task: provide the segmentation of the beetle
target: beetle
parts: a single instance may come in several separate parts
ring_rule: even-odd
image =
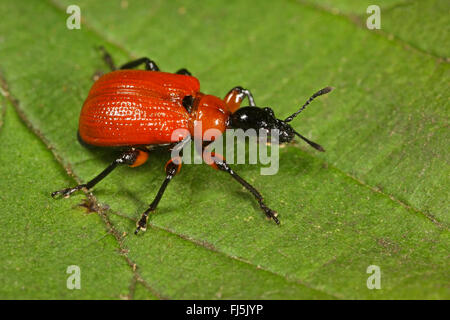
[[[174,129],[185,129],[195,138],[203,139],[203,133],[209,129],[217,129],[223,133],[227,128],[265,130],[278,129],[280,143],[290,142],[297,136],[319,151],[325,151],[322,147],[295,131],[289,123],[317,97],[331,91],[332,87],[326,87],[313,94],[300,109],[284,120],[277,119],[272,109],[267,107],[263,108],[257,107],[251,91],[238,86],[232,88],[226,95],[224,99],[201,92],[199,80],[191,75],[189,71],[183,68],[174,73],[161,72],[155,62],[146,57],[128,62],[117,69],[111,56],[104,48],[100,48],[103,53],[103,58],[112,71],[105,74],[95,81],[83,105],[79,120],[78,136],[81,143],[99,147],[120,147],[125,149],[110,165],[94,178],[86,183],[56,191],[51,194],[52,198],[67,197],[79,190],[92,188],[119,165],[126,165],[136,167],[145,163],[151,150],[158,146],[163,146],[172,151],[183,146],[187,136],[172,136]],[[272,210],[264,203],[262,195],[256,189],[233,170],[222,156],[210,153],[212,167],[229,174],[255,197],[266,216],[280,225],[276,211]],[[155,210],[172,178],[181,170],[181,160],[172,158],[165,165],[165,178],[153,201],[137,222],[135,233],[146,230],[149,214]],[[201,122],[201,137],[195,137],[195,128]],[[246,97],[250,105],[243,107],[239,107]],[[203,141],[204,150],[211,141]],[[145,70],[136,70],[140,65],[145,65]]]

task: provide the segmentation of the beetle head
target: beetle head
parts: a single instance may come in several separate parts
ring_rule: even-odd
[[[276,118],[272,109],[267,107],[263,108],[248,106],[239,109],[230,116],[230,126],[233,128],[246,130],[253,129],[259,133],[259,130],[264,130],[269,137],[272,129],[277,129],[279,132],[279,142],[282,143],[289,142],[293,139],[295,134],[293,128],[288,123]]]
[[[243,107],[234,112],[231,116],[229,125],[233,128],[246,130],[249,129],[254,129],[257,133],[261,129],[265,131],[269,137],[271,129],[277,129],[279,133],[279,142],[284,143],[292,141],[295,135],[296,135],[316,149],[320,151],[325,151],[322,146],[308,139],[294,130],[288,122],[292,121],[299,113],[303,111],[310,102],[319,96],[329,92],[334,88],[327,87],[321,90],[320,90],[310,97],[306,103],[296,112],[284,120],[278,119],[276,118],[272,109],[267,107],[263,108],[252,106]]]

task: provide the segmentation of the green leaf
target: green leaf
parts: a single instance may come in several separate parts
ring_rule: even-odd
[[[5,108],[4,104],[0,104],[0,131],[3,124],[4,118]]]
[[[129,292],[128,287],[134,273],[119,254],[116,241],[107,231],[102,223],[102,219],[96,214],[89,214],[74,201],[55,202],[47,195],[51,183],[68,184],[73,183],[42,142],[21,123],[13,109],[8,105],[4,127],[0,133],[0,164],[0,175],[2,179],[0,198],[0,211],[2,215],[2,248],[0,258],[3,261],[0,274],[0,298],[5,299],[80,299],[88,297],[97,299],[126,298]],[[67,268],[72,265],[80,266],[81,273],[81,290],[68,290],[67,285]],[[105,270],[112,276],[105,278]],[[1,105],[4,106],[4,99],[0,96]]]
[[[402,6],[400,1],[388,1],[379,33],[364,28],[365,5],[346,0],[338,15],[328,0],[312,6],[308,1],[248,2],[213,2],[200,6],[195,1],[112,1],[108,3],[85,1],[24,2],[4,1],[0,5],[1,23],[0,69],[4,94],[34,135],[18,119],[10,107],[0,133],[2,177],[14,172],[14,187],[7,178],[0,185],[4,222],[1,228],[7,239],[3,256],[8,265],[1,267],[2,297],[61,298],[295,299],[304,298],[387,299],[410,298],[448,299],[448,161],[448,48],[438,44],[449,35],[429,37],[429,31],[444,25],[445,12],[432,9],[433,2],[419,6],[434,17],[424,19],[425,28],[416,27],[417,35],[410,35],[393,21],[418,5]],[[298,141],[280,149],[280,171],[274,176],[262,176],[257,165],[236,165],[236,170],[263,194],[268,204],[280,213],[281,227],[265,220],[253,198],[227,176],[204,165],[186,165],[170,185],[150,223],[151,227],[142,236],[131,235],[137,218],[148,207],[163,179],[163,167],[169,156],[161,153],[152,154],[148,164],[137,168],[119,168],[94,189],[92,199],[81,193],[57,202],[49,198],[52,191],[75,184],[60,170],[59,163],[79,182],[89,180],[107,166],[115,156],[114,151],[82,148],[76,138],[79,111],[92,83],[93,72],[106,68],[96,47],[103,44],[120,64],[139,56],[151,56],[163,70],[174,71],[184,66],[201,80],[202,91],[222,96],[233,86],[240,85],[251,89],[259,106],[272,106],[279,119],[288,116],[316,90],[330,84],[337,90],[313,103],[293,124],[296,130],[325,146],[327,152],[319,154]],[[67,30],[65,8],[70,4],[79,4],[83,19],[81,30]],[[82,267],[82,290],[67,290],[65,270],[69,264]],[[366,268],[377,264],[382,271],[381,290],[368,290]],[[96,213],[87,215],[78,204],[88,201]]]
[[[410,0],[380,0],[375,3],[369,0],[343,0],[339,1],[327,0],[318,1],[308,0],[297,0],[301,3],[308,4],[322,10],[328,11],[336,15],[342,15],[357,24],[364,27],[367,19],[373,12],[367,13],[367,8],[374,4],[380,6],[380,17],[381,27],[380,32],[391,41],[394,40],[404,45],[407,50],[418,50],[449,62],[449,45],[444,45],[450,42],[450,29],[448,15],[444,14],[450,10],[450,3],[445,0],[430,0],[426,1]]]

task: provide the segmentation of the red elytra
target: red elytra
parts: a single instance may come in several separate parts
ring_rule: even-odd
[[[104,59],[110,66],[113,71],[102,76],[94,83],[82,108],[79,121],[79,136],[84,143],[101,147],[121,147],[126,150],[99,174],[87,183],[53,192],[52,197],[61,196],[68,197],[77,190],[90,189],[104,178],[120,164],[136,167],[145,163],[153,146],[164,145],[170,150],[182,147],[188,138],[201,139],[203,143],[202,156],[211,163],[211,167],[228,173],[255,197],[266,216],[279,224],[277,213],[265,204],[261,195],[256,189],[231,169],[222,155],[206,152],[207,145],[214,138],[205,138],[204,133],[210,129],[215,129],[222,133],[228,128],[253,129],[258,133],[277,129],[279,142],[283,143],[291,141],[296,135],[319,151],[324,151],[321,146],[298,133],[288,124],[315,98],[331,91],[332,87],[327,87],[313,94],[299,110],[284,120],[277,119],[272,109],[256,107],[251,91],[238,86],[230,90],[224,99],[200,92],[200,82],[185,69],[181,69],[175,74],[160,71],[154,62],[147,58],[141,58],[124,65],[117,71],[110,55],[104,50]],[[146,228],[149,214],[155,210],[169,183],[181,168],[182,154],[168,161],[165,167],[166,176],[154,200],[138,221],[135,233]],[[241,103],[247,97],[250,106],[240,108]],[[130,70],[144,63],[147,70]],[[182,129],[181,133],[174,133],[177,129]]]
[[[201,122],[202,133],[208,129],[217,129],[221,132],[225,131],[228,118],[236,108],[236,99],[232,99],[238,92],[231,93],[226,100],[210,95],[206,95],[200,92],[200,84],[197,78],[190,76],[163,72],[139,70],[119,70],[103,75],[94,83],[84,104],[80,115],[79,128],[80,137],[86,143],[97,146],[121,146],[167,144],[181,141],[186,136],[171,136],[176,129],[186,129],[194,138],[194,129],[196,124]],[[193,97],[193,102],[191,114],[183,105],[183,99],[187,96]]]

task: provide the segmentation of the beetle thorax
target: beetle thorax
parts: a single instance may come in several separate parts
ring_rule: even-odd
[[[206,95],[199,93],[196,97],[194,103],[190,127],[190,134],[196,139],[200,139],[203,141],[213,141],[215,137],[224,133],[227,127],[227,122],[230,115],[223,100],[213,95]]]

